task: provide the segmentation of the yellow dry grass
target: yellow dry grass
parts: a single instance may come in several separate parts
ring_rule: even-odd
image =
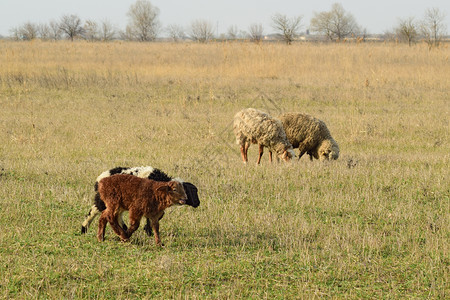
[[[429,51],[425,44],[412,47],[393,44],[294,44],[211,43],[206,45],[190,43],[162,43],[12,42],[0,41],[0,220],[0,298],[293,298],[448,298],[449,194],[449,131],[450,51],[445,47]],[[161,222],[161,235],[166,248],[157,250],[140,229],[129,244],[120,244],[110,229],[103,244],[95,241],[95,223],[86,236],[78,235],[80,225],[92,202],[94,180],[102,171],[119,165],[126,166],[151,165],[192,182],[200,188],[201,206],[196,210],[184,207],[169,211]],[[341,149],[340,160],[324,164],[303,158],[290,164],[269,164],[265,154],[261,166],[242,165],[231,127],[232,116],[239,110],[250,105],[274,114],[290,111],[307,112],[325,121]],[[250,162],[256,161],[256,147],[252,146],[249,153]]]

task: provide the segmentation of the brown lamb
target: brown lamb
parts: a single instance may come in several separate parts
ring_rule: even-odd
[[[163,214],[165,209],[173,205],[184,205],[188,199],[181,183],[177,181],[161,182],[126,174],[119,174],[111,176],[101,179],[98,185],[98,190],[100,197],[106,205],[106,209],[101,213],[97,237],[99,241],[103,241],[107,222],[111,224],[112,228],[120,237],[122,241],[127,242],[133,233],[139,227],[141,218],[145,216],[151,221],[151,225],[155,238],[155,244],[162,246],[159,234],[159,219]],[[124,211],[129,211],[129,228],[125,231],[119,224],[119,218]]]

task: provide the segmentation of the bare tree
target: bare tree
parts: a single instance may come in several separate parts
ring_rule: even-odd
[[[399,21],[397,26],[394,30],[401,41],[402,40],[407,41],[410,47],[414,43],[418,35],[417,25],[414,19],[414,17],[408,17],[410,18],[403,19],[399,19]]]
[[[60,27],[60,24],[56,21],[53,20],[49,22],[49,38],[53,40],[60,40],[62,35],[62,31]]]
[[[51,38],[51,34],[49,25],[45,23],[42,23],[37,25],[38,32],[38,36],[43,40],[48,40]]]
[[[159,32],[160,28],[160,24],[158,18],[160,12],[158,8],[154,6],[147,0],[137,0],[135,4],[131,5],[128,13],[129,23],[126,30],[133,39],[144,42],[147,41],[153,41],[157,36]]]
[[[26,22],[23,26],[22,24],[21,31],[22,39],[27,40],[32,40],[38,37],[39,32],[39,28],[38,25],[30,22]]]
[[[16,40],[32,40],[38,37],[39,29],[38,30],[38,25],[35,24],[30,22],[27,22],[17,27],[15,27],[10,30],[11,34],[11,37]]]
[[[129,26],[126,26],[125,31],[119,31],[119,38],[123,40],[131,41],[135,39],[131,30]]]
[[[202,43],[206,43],[214,37],[214,26],[209,22],[205,20],[196,20],[191,23],[189,35],[192,40],[197,41]]]
[[[234,40],[238,38],[239,31],[237,26],[235,25],[233,25],[229,27],[227,31],[227,38],[231,40]]]
[[[99,35],[100,40],[106,42],[106,41],[110,41],[114,39],[116,35],[116,30],[112,24],[108,20],[104,20],[100,22]]]
[[[300,34],[302,16],[294,17],[290,19],[285,15],[277,14],[272,17],[273,27],[281,36],[284,41],[289,45],[290,45],[295,38]]]
[[[184,30],[182,26],[176,24],[172,24],[168,26],[167,26],[166,30],[169,36],[174,42],[178,42],[179,40],[184,38],[185,36]]]
[[[249,27],[248,33],[250,40],[256,43],[260,43],[261,42],[263,38],[263,34],[264,30],[262,24],[252,23]]]
[[[60,25],[60,29],[67,37],[69,39],[72,41],[83,33],[83,28],[81,24],[81,20],[78,16],[74,15],[65,15],[61,17]]]
[[[10,35],[10,37],[14,40],[20,40],[21,38],[20,31],[19,27],[14,27],[9,29]]]
[[[94,41],[99,40],[98,28],[98,24],[95,21],[91,20],[87,20],[84,25],[83,28],[84,38],[89,41]]]
[[[331,40],[335,40],[335,39],[339,41],[350,35],[358,32],[359,27],[355,19],[351,13],[345,11],[342,5],[338,3],[334,3],[331,10],[327,12],[314,13],[314,16],[311,20],[311,29],[312,31],[324,34]]]
[[[441,12],[438,8],[431,8],[426,10],[424,18],[420,25],[420,32],[423,38],[430,48],[434,46],[438,47],[442,39],[446,32],[446,27],[444,23],[445,18],[445,14]]]

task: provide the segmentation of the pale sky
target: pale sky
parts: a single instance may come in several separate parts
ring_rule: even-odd
[[[192,21],[200,19],[209,21],[217,28],[217,33],[226,33],[229,27],[235,25],[240,30],[247,31],[252,23],[262,24],[265,34],[272,33],[271,18],[274,14],[279,13],[287,15],[288,17],[303,16],[303,29],[308,28],[313,12],[329,11],[333,3],[341,3],[346,11],[352,13],[358,24],[367,29],[369,33],[382,33],[396,26],[399,18],[406,18],[412,16],[417,19],[422,19],[426,9],[436,7],[447,16],[445,20],[448,34],[450,31],[450,0],[379,0],[375,1],[353,0],[343,0],[339,1],[331,0],[311,0],[307,1],[293,0],[253,0],[249,1],[241,0],[150,0],[152,4],[160,9],[159,19],[163,26],[175,24],[188,27]],[[0,0],[0,35],[9,36],[11,28],[22,25],[26,22],[39,23],[47,23],[52,20],[59,21],[62,15],[74,14],[80,17],[82,21],[91,20],[97,21],[108,20],[120,30],[124,30],[128,21],[127,16],[128,8],[137,0]]]

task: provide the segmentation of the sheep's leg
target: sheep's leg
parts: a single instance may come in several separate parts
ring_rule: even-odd
[[[263,154],[263,152],[264,146],[260,144],[259,145],[259,156],[257,162],[257,164],[260,164],[261,158]]]
[[[245,162],[249,161],[248,160],[248,150],[250,146],[250,142],[246,142],[245,145],[245,150],[244,148],[245,152]]]
[[[299,161],[301,157],[307,152],[306,145],[307,144],[301,143],[299,145],[299,159],[298,157]]]
[[[245,147],[246,146],[242,145],[240,147],[241,152],[241,156],[244,163],[246,163],[245,152]]]
[[[250,145],[248,142],[244,142],[244,144],[242,144],[240,148],[241,152],[241,155],[244,163],[247,163],[248,159],[247,152],[248,154],[248,149]]]
[[[300,158],[307,152],[305,151],[300,151],[299,154],[298,160],[300,160]]]
[[[97,215],[101,213],[96,206],[97,205],[93,205],[88,214],[85,220],[83,221],[81,231],[82,234],[86,233],[88,228],[93,220]]]
[[[272,151],[269,151],[269,160],[272,164]]]
[[[97,237],[98,241],[100,241],[100,242],[104,240],[105,232],[106,225],[108,221],[107,218],[107,216],[105,212],[106,210],[101,214],[101,215],[99,219],[99,223]]]

